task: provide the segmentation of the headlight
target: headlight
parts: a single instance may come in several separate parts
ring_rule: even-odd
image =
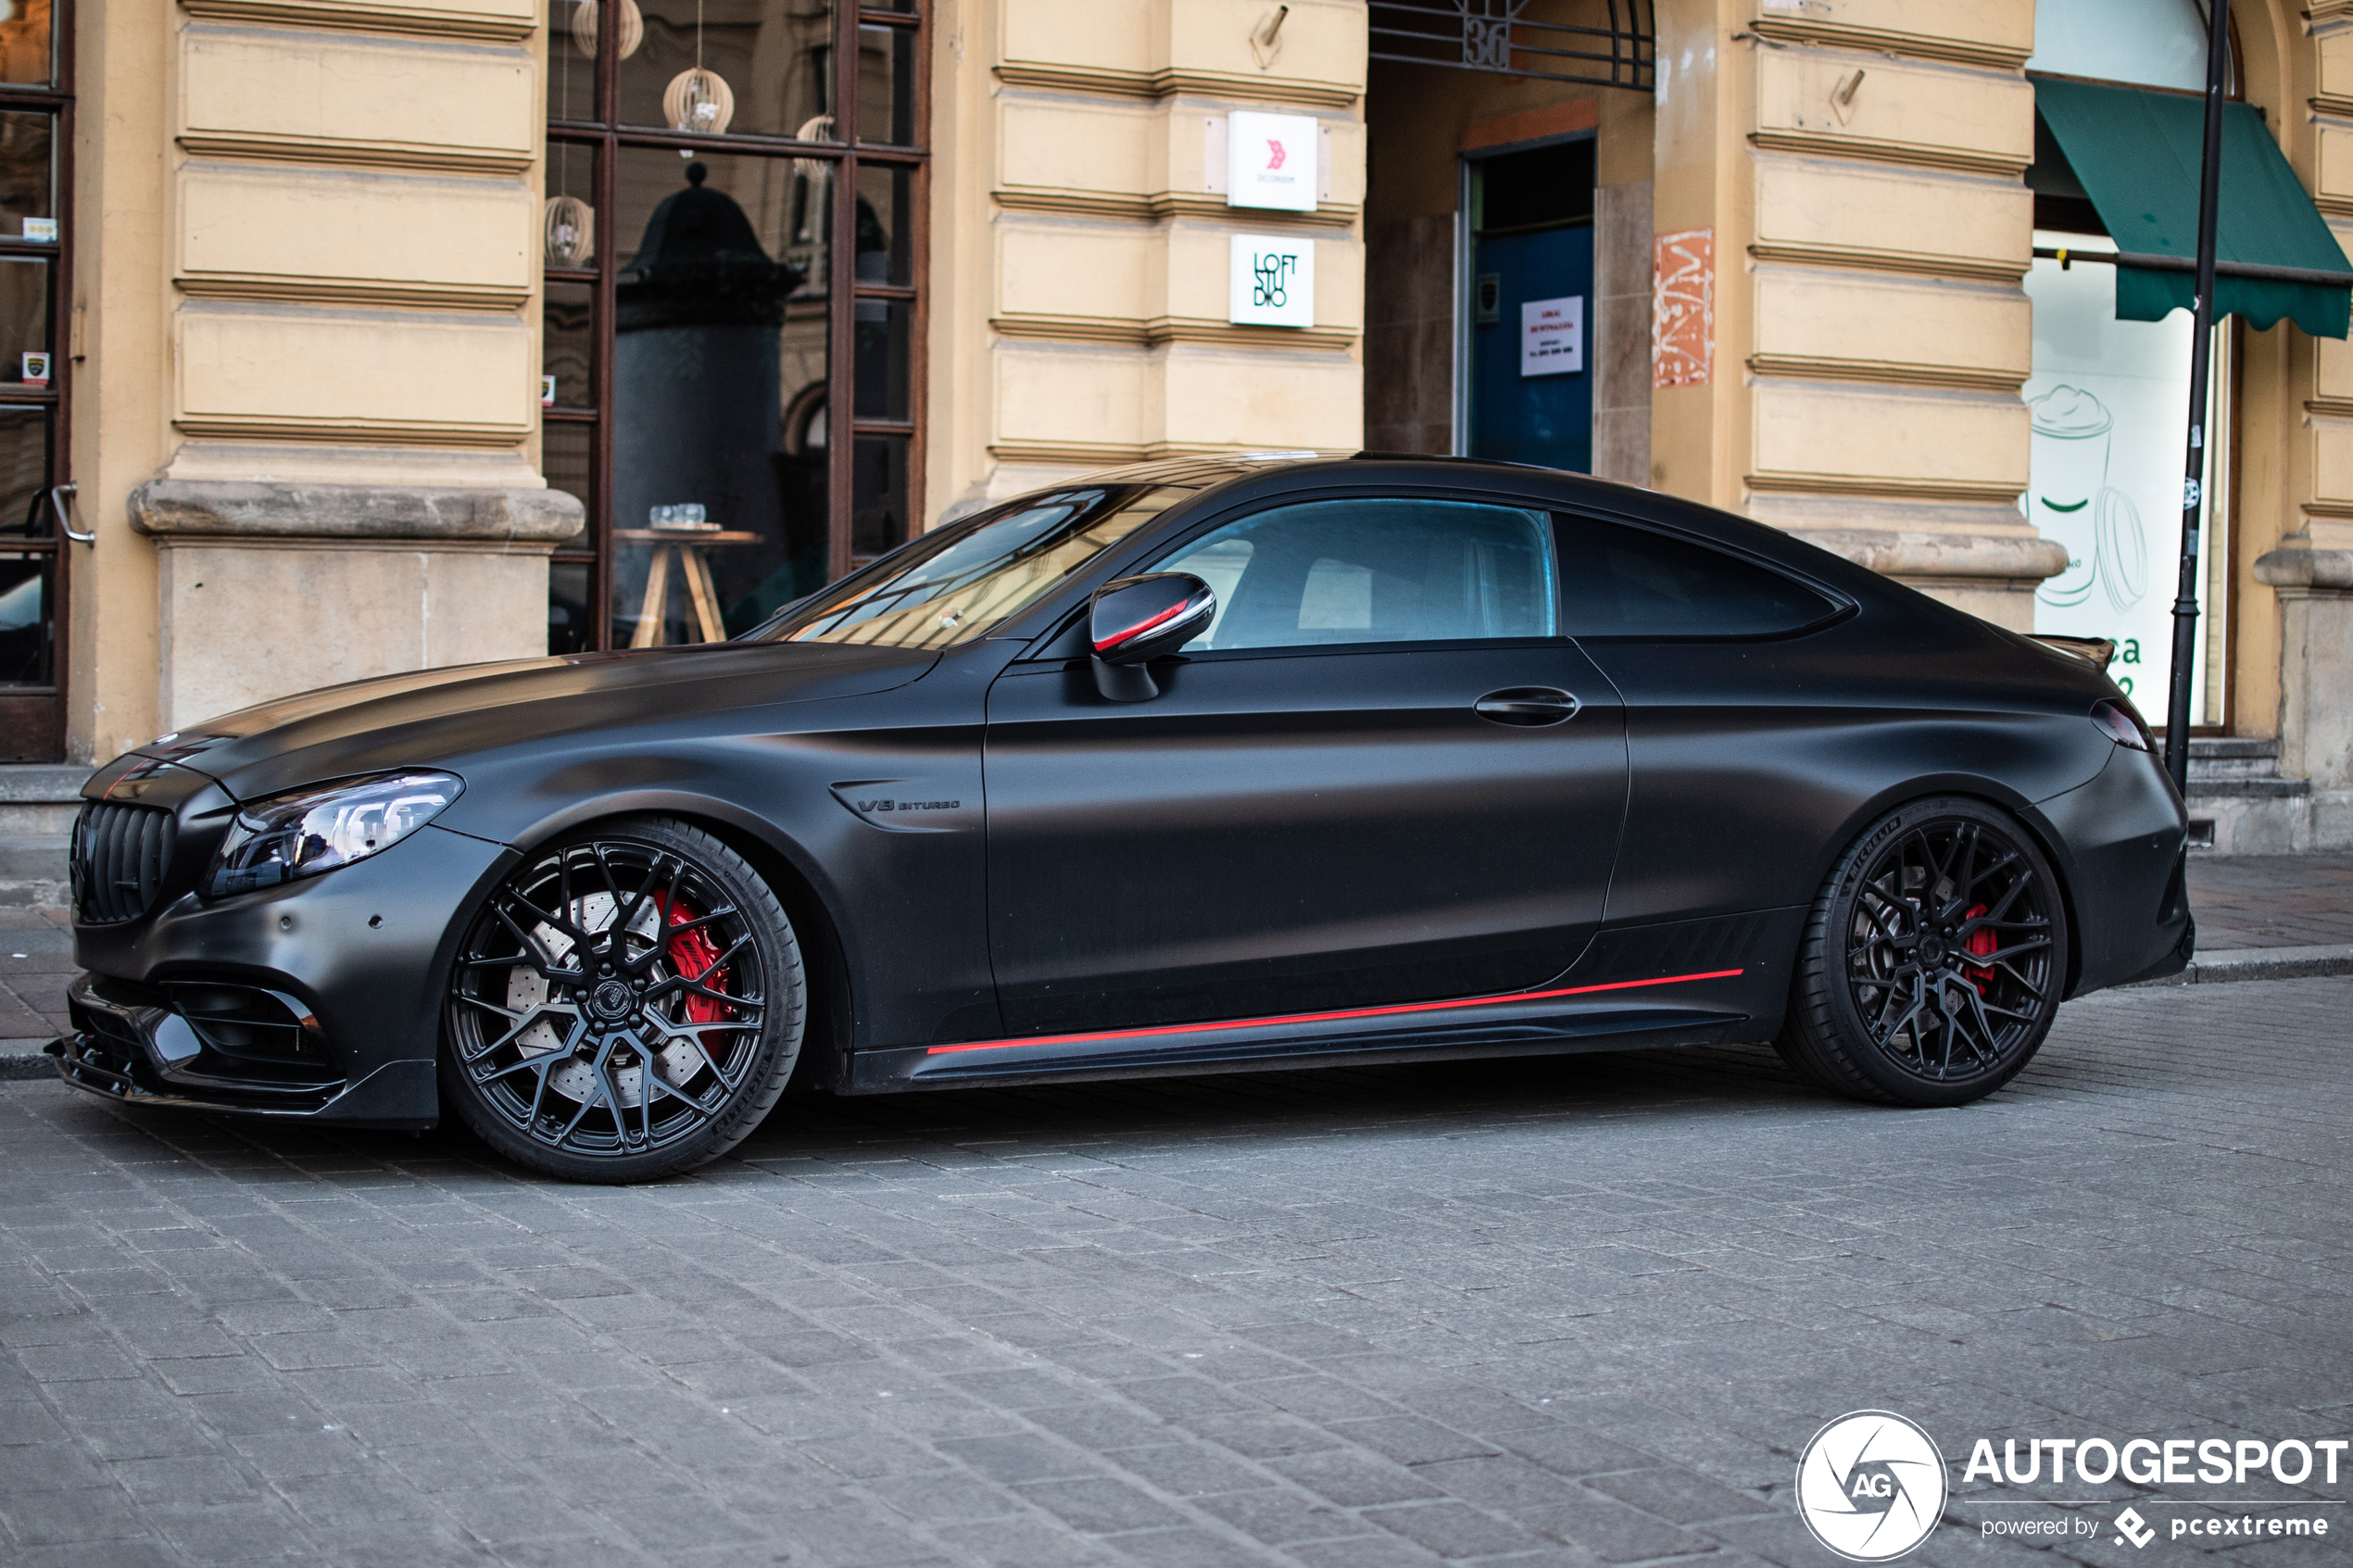
[[[462,781],[448,773],[422,771],[378,775],[287,793],[245,805],[238,812],[204,880],[201,891],[207,897],[240,894],[332,871],[383,851],[430,822],[462,792]]]

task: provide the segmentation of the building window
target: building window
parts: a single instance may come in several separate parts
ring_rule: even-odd
[[[2021,390],[2031,414],[2031,480],[2021,504],[2037,531],[2067,549],[2067,568],[2037,589],[2034,625],[2037,632],[2113,638],[2119,650],[2109,674],[2145,711],[2161,713],[2169,691],[2193,319],[2181,309],[2158,321],[2119,319],[2117,269],[2090,263],[2066,266],[2048,255],[2034,260],[2023,285],[2033,305],[2032,372]],[[2030,77],[2096,82],[2202,98],[2206,75],[2206,22],[2196,0],[2043,0],[2036,12],[2036,53],[2026,64]],[[2224,722],[2233,447],[2235,323],[2216,321],[2207,427],[2226,436],[2208,444],[2206,575],[2198,583],[2200,621],[2193,683],[2192,724]],[[2044,251],[2103,252],[2117,249],[2045,119],[2037,114],[2035,162],[2026,178],[2033,193],[2034,245]]]
[[[549,483],[582,499],[589,527],[551,563],[550,651],[661,646],[731,636],[909,537],[921,480],[925,25],[912,0],[554,0],[547,61],[542,467]]]
[[[69,61],[63,58],[71,17],[65,0],[19,0],[0,16],[0,761],[46,761],[61,756],[65,576],[69,568],[49,491],[65,478],[69,350],[62,340],[70,280],[69,194],[72,139]]]

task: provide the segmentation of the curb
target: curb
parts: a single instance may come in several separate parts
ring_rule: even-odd
[[[55,1077],[57,1069],[55,1060],[36,1048],[29,1053],[10,1048],[0,1051],[0,1081],[31,1081]],[[11,1041],[7,1043],[11,1048],[19,1043]]]
[[[2178,975],[2136,983],[2115,989],[2141,989],[2240,982],[2283,980],[2353,974],[2353,945],[2227,950],[2218,950],[2196,960]],[[0,1082],[43,1080],[55,1076],[55,1060],[36,1048],[30,1051],[0,1049]]]
[[[2314,946],[2222,950],[2199,955],[2182,973],[2118,988],[2133,989],[2247,981],[2293,979],[2353,974],[2353,946]]]

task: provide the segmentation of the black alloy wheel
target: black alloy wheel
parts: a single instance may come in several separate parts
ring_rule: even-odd
[[[746,1137],[778,1099],[799,1052],[806,1010],[805,973],[794,932],[776,897],[749,864],[719,840],[681,822],[646,817],[611,823],[539,850],[486,897],[454,963],[446,1010],[441,1073],[445,1094],[477,1135],[516,1162],[569,1179],[618,1183],[653,1179],[703,1163]]]
[[[1970,799],[1948,798],[1917,802],[1881,818],[1846,852],[1816,902],[1801,946],[1788,1018],[1776,1046],[1794,1068],[1821,1085],[1859,1098],[1923,1108],[1964,1104],[1994,1091],[2020,1073],[2045,1038],[2064,993],[2069,948],[2066,910],[2055,872],[2032,837],[2008,815]]]

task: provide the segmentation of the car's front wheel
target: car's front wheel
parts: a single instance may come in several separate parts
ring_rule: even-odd
[[[774,893],[744,859],[712,835],[675,820],[641,817],[605,825],[537,850],[484,901],[455,960],[446,1005],[441,1071],[445,1095],[477,1135],[516,1162],[568,1179],[613,1183],[650,1180],[702,1164],[742,1140],[777,1101],[799,1052],[806,1008],[804,966],[791,925]]]
[[[2069,950],[2065,907],[2055,872],[2031,836],[2008,815],[1974,800],[1957,797],[1919,801],[1886,815],[1862,834],[1833,870],[1812,909],[1795,966],[1790,1010],[1776,1047],[1792,1065],[1819,1085],[1863,1098],[1924,1107],[1962,1105],[1994,1091],[2020,1073],[2045,1038],[2064,991]]]

